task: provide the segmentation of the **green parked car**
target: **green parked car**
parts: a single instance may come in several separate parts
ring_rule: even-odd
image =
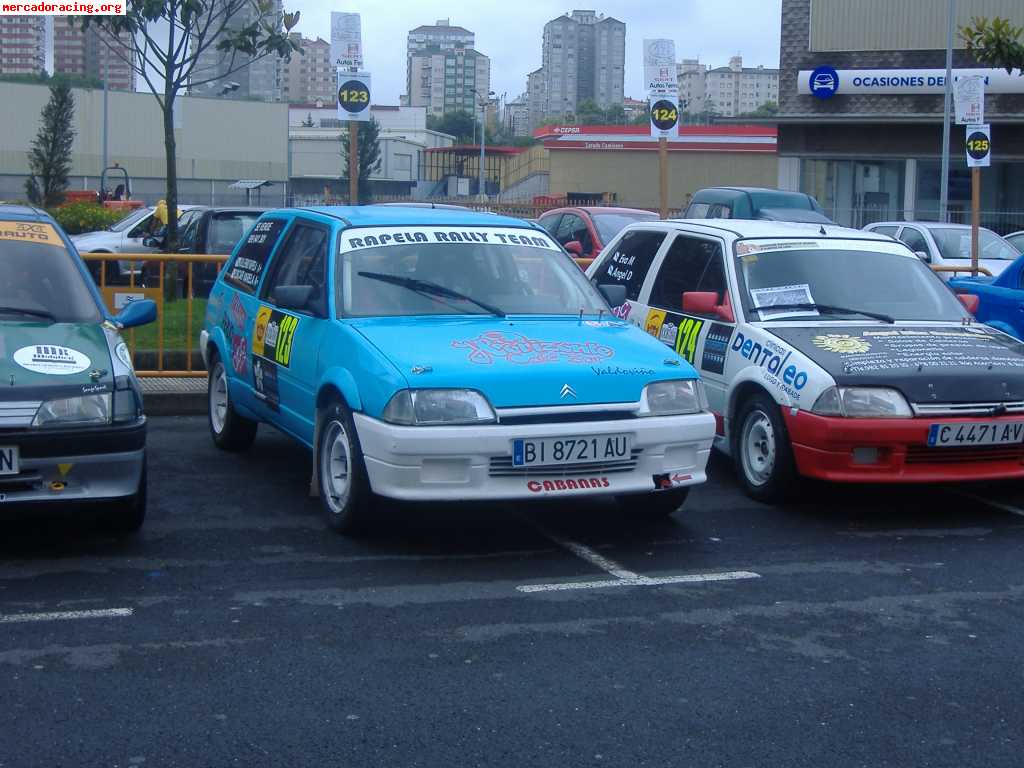
[[[119,330],[154,321],[157,310],[153,301],[132,301],[118,316],[110,316],[84,264],[56,222],[42,211],[24,206],[0,205],[0,517],[44,506],[75,505],[95,507],[113,529],[128,533],[142,527],[146,509],[146,426],[140,387]]]

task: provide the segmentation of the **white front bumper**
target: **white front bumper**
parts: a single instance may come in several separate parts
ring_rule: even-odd
[[[383,497],[408,500],[500,500],[566,496],[651,493],[658,490],[655,477],[668,475],[671,487],[682,487],[706,481],[706,467],[715,431],[715,418],[709,413],[677,416],[563,423],[437,427],[398,427],[356,412],[354,419],[372,490]],[[522,438],[593,436],[629,433],[636,461],[634,466],[624,471],[601,471],[599,466],[566,473],[553,467],[518,470],[491,467],[491,458],[512,457],[512,440]]]

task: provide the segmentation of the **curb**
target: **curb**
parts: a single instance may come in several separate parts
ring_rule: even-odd
[[[144,393],[144,411],[147,416],[184,416],[207,415],[207,394],[189,393],[161,393]]]

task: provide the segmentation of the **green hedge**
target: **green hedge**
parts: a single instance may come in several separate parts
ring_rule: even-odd
[[[127,212],[123,210],[110,209],[96,204],[81,202],[70,204],[52,209],[50,212],[67,234],[71,235],[100,230],[104,230],[124,217]]]

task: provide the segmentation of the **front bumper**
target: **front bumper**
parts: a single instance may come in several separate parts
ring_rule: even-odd
[[[381,496],[405,500],[505,500],[568,496],[617,495],[650,493],[662,488],[695,485],[706,480],[706,467],[715,429],[715,419],[710,413],[588,422],[437,427],[407,427],[391,425],[357,412],[354,417],[372,490]],[[512,440],[520,438],[609,435],[626,433],[632,436],[633,457],[626,467],[596,465],[569,470],[551,467],[520,470],[511,468]]]
[[[0,446],[18,446],[20,457],[19,475],[0,476],[0,515],[6,507],[32,503],[69,503],[121,498],[133,495],[139,487],[145,459],[146,421],[144,417],[128,425],[67,429],[0,431]]]
[[[802,476],[837,482],[895,483],[950,482],[1011,479],[1024,477],[1024,445],[929,448],[927,443],[930,426],[934,424],[956,425],[980,420],[959,418],[854,419],[818,416],[801,410],[794,416],[787,408],[783,413],[793,448],[797,468]],[[995,422],[1020,422],[1021,416],[980,419]],[[874,448],[874,461],[866,462],[871,456]]]

